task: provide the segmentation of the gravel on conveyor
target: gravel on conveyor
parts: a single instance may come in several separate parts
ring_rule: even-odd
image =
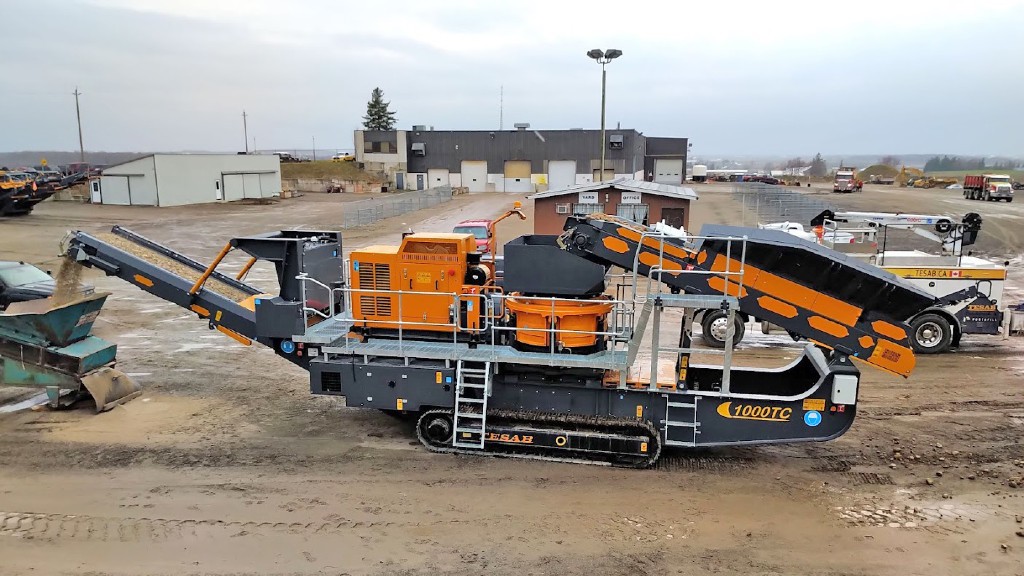
[[[121,236],[109,232],[97,234],[95,236],[110,245],[141,258],[154,265],[170,272],[193,283],[201,277],[204,271],[193,268],[147,247],[133,242]],[[247,298],[251,295],[211,276],[206,280],[203,289],[220,295],[237,302]]]

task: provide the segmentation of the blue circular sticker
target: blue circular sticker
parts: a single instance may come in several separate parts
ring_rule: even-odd
[[[814,427],[818,426],[822,420],[822,416],[820,412],[816,411],[809,411],[804,414],[804,421],[807,426]]]
[[[280,345],[280,349],[287,354],[291,354],[295,349],[295,343],[290,340],[283,340]]]

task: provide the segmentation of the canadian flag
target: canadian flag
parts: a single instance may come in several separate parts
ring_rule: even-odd
[[[961,277],[961,271],[959,270],[952,270],[950,274],[951,278],[957,278]]]

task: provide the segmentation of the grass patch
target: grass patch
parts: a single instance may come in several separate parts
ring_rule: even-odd
[[[964,175],[998,174],[1002,174],[1009,175],[1013,181],[1024,181],[1024,170],[1008,170],[985,168],[986,169],[968,170],[944,171],[928,172],[928,176],[945,177],[956,177],[962,181]]]
[[[380,181],[384,180],[379,174],[375,174],[359,169],[355,162],[337,162],[327,160],[323,161],[296,163],[281,163],[281,176],[285,179],[305,178],[322,179],[331,179],[357,181]]]

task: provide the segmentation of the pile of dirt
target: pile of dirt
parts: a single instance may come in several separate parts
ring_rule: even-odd
[[[858,172],[858,177],[862,180],[867,180],[874,176],[878,176],[884,178],[894,178],[899,174],[899,170],[897,168],[890,166],[881,164],[877,164],[868,167]]]
[[[77,298],[80,292],[80,282],[83,266],[69,258],[64,258],[61,263],[61,266],[55,279],[56,287],[52,298],[54,306],[60,306],[71,302]]]

